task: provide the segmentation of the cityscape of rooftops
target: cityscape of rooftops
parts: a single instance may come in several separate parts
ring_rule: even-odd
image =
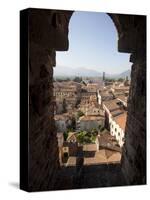
[[[86,12],[75,12],[71,18],[69,26],[69,50],[65,52],[57,52],[56,59],[56,65],[54,68],[54,93],[55,111],[54,116],[57,133],[59,152],[59,161],[62,166],[73,166],[77,165],[77,158],[82,157],[83,161],[83,165],[93,165],[110,164],[114,163],[118,164],[121,160],[122,150],[125,140],[125,130],[127,114],[127,108],[130,84],[130,72],[131,64],[129,61],[129,54],[122,54],[117,51],[117,42],[118,38],[116,29],[110,17],[104,13]]]

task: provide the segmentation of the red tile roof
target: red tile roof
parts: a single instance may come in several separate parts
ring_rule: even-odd
[[[115,121],[120,127],[122,129],[125,131],[126,122],[127,118],[127,112],[123,112],[125,113],[119,115],[115,117],[114,118]]]

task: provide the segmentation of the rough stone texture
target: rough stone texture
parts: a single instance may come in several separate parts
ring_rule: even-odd
[[[67,12],[66,15],[58,11],[45,11],[37,9],[29,9],[29,191],[47,190],[54,189],[54,183],[56,179],[56,173],[59,167],[59,158],[57,141],[55,128],[54,117],[53,90],[53,66],[55,66],[55,58],[56,50],[68,50],[68,24],[69,20],[70,12]]]
[[[53,85],[52,81],[53,73],[53,67],[55,64],[55,51],[58,50],[64,51],[68,49],[68,25],[72,12],[68,11],[42,10],[40,9],[29,9],[29,42],[30,46],[29,53],[29,65],[30,69],[29,76],[29,111],[30,115],[29,122],[30,135],[29,142],[29,190],[32,191],[40,190],[61,189],[65,181],[65,189],[72,187],[73,188],[78,188],[100,186],[107,186],[116,185],[115,181],[107,182],[107,176],[109,179],[114,172],[117,172],[116,167],[112,166],[110,170],[106,167],[102,167],[96,168],[97,172],[94,176],[91,167],[90,172],[86,169],[78,177],[78,173],[75,169],[75,180],[71,177],[74,176],[64,169],[59,170],[59,159],[56,134],[54,125],[53,106]],[[146,20],[144,16],[126,15],[108,14],[112,19],[118,31],[118,50],[121,52],[126,52],[131,53],[131,60],[133,63],[132,67],[130,95],[128,106],[128,113],[125,143],[123,153],[121,166],[126,182],[123,181],[123,184],[145,184],[146,180],[146,112],[146,40],[145,36],[146,26]],[[123,180],[124,180],[121,172],[119,167],[119,174],[117,180]],[[86,180],[92,180],[91,176],[95,177],[99,174],[95,180],[96,184]],[[68,182],[63,178],[70,175],[71,178],[67,178]],[[117,176],[112,176],[115,180]],[[121,181],[117,185],[122,185]],[[80,180],[84,177],[83,181]]]
[[[30,130],[29,139],[29,189],[33,191],[34,190],[41,190],[48,189],[50,180],[53,180],[53,176],[55,175],[55,171],[59,166],[57,157],[58,153],[57,148],[57,142],[55,132],[53,110],[53,106],[52,102],[53,96],[53,71],[52,64],[55,57],[53,56],[54,52],[52,51],[48,53],[42,48],[35,44],[31,42],[30,49],[30,69],[29,76],[30,74],[29,85],[29,111],[30,109],[29,116],[29,132]],[[51,187],[53,184],[51,182]]]
[[[63,167],[59,173],[59,175],[57,178],[56,190],[74,189],[103,187],[118,186],[122,186],[126,184],[126,182],[122,173],[120,164],[112,164],[106,165],[108,164],[103,164],[101,165],[79,166],[65,167]]]
[[[137,21],[135,18],[134,22],[136,27],[136,35],[133,36],[136,44],[136,46],[132,52],[131,56],[130,61],[133,62],[131,76],[131,86],[129,95],[128,112],[128,117],[127,119],[125,144],[123,153],[122,162],[122,169],[124,173],[126,178],[127,184],[146,184],[146,17],[142,16],[141,17],[137,16]]]
[[[114,22],[115,25],[118,31],[118,51],[123,52],[131,53],[130,62],[133,62],[131,74],[131,85],[129,94],[128,107],[128,114],[126,128],[125,144],[124,146],[122,159],[121,163],[123,172],[126,179],[127,184],[146,184],[146,16],[130,15],[116,15],[110,14],[110,16]]]

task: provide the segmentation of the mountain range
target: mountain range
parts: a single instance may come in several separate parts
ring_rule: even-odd
[[[73,77],[77,76],[86,77],[101,77],[103,76],[103,72],[101,72],[91,69],[81,67],[75,68],[68,67],[64,66],[58,66],[54,68],[54,77]],[[112,73],[108,74],[106,72],[105,77],[108,78],[125,78],[127,75],[129,79],[130,77],[131,70],[126,70],[121,73],[115,74],[110,74]]]
[[[128,77],[128,79],[131,79],[130,75],[131,77],[131,70],[127,70],[125,71],[121,72],[123,73],[113,74],[106,74],[106,77],[109,78],[123,78]]]

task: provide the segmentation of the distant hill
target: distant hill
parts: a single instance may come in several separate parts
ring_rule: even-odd
[[[131,74],[131,70],[126,70],[128,71],[125,71],[118,75],[120,79],[121,78],[125,78],[127,75],[130,80],[131,76],[130,78]]]
[[[128,76],[129,81],[131,79],[130,74],[131,76],[131,70],[127,70],[119,74],[115,74],[111,75],[112,74],[106,74],[106,77],[109,78],[116,78],[116,79],[120,78],[124,78]]]
[[[102,74],[104,73],[95,70],[81,67],[75,68],[75,69],[70,67],[64,66],[56,66],[58,67],[54,67],[54,77],[73,77],[77,76],[88,77],[102,77]],[[126,70],[128,71],[125,71],[119,74],[107,74],[106,72],[106,77],[109,78],[125,78],[127,75],[130,80],[130,76],[131,70]]]
[[[98,72],[98,71],[86,68],[78,67],[80,68],[75,68],[75,69],[70,67],[62,66],[58,66],[54,68],[54,76],[63,76],[67,77],[74,76],[91,77],[97,77],[102,76],[102,73]]]

